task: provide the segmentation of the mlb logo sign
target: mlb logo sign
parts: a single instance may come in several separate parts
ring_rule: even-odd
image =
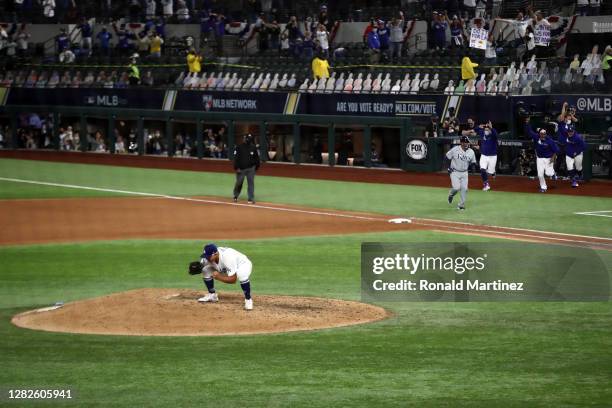
[[[212,107],[213,103],[213,96],[211,95],[203,95],[202,98],[203,105],[205,110],[208,111],[210,111]]]

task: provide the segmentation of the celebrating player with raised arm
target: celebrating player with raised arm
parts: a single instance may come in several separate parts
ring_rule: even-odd
[[[545,179],[545,175],[551,177],[554,181],[556,178],[554,167],[555,159],[559,149],[555,142],[547,133],[546,129],[542,128],[538,129],[538,132],[533,131],[529,123],[529,116],[525,120],[525,134],[531,137],[533,141],[536,154],[536,161],[538,178],[540,183],[540,192],[545,193],[547,190],[547,185]]]
[[[490,190],[490,185],[488,179],[489,176],[493,176],[496,172],[498,137],[498,133],[489,120],[486,124],[480,126],[475,130],[477,135],[479,136],[480,145],[479,147],[481,155],[480,158],[480,171],[483,182],[483,190],[486,191]]]

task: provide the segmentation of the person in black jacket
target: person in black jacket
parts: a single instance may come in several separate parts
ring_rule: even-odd
[[[234,153],[234,168],[236,172],[236,181],[233,192],[233,199],[236,203],[241,192],[244,179],[246,176],[247,180],[248,204],[254,204],[254,180],[256,171],[260,165],[260,160],[256,145],[254,143],[252,134],[247,134],[244,138],[244,142],[236,147]]]

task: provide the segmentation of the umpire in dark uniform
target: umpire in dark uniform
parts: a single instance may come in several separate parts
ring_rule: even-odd
[[[241,192],[245,176],[247,179],[248,204],[254,204],[254,180],[256,171],[260,165],[260,160],[256,145],[255,145],[252,134],[247,134],[244,138],[244,142],[236,147],[234,153],[234,168],[236,172],[236,181],[233,192],[233,199],[236,203]]]

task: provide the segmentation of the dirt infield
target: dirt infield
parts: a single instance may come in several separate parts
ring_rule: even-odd
[[[193,201],[162,198],[130,198],[117,197],[109,198],[31,199],[0,200],[0,226],[7,226],[0,229],[0,245],[127,239],[247,239],[273,237],[342,234],[366,232],[403,230],[407,228],[420,229],[428,228],[402,224],[391,224],[385,221],[390,218],[378,215],[308,209],[270,205],[259,205],[237,204],[217,199],[193,198]],[[240,220],[240,222],[228,222],[228,220]]]
[[[314,165],[296,165],[292,163],[283,163],[267,162],[258,170],[258,175],[312,179],[391,184],[440,187],[449,187],[449,179],[447,173],[422,173],[388,169],[339,166],[334,167]],[[231,161],[210,159],[200,160],[189,158],[171,158],[160,156],[143,156],[37,150],[0,150],[0,157],[20,159],[106,165],[147,168],[233,173]],[[571,188],[570,182],[558,180],[549,182],[549,193],[556,194],[607,197],[612,197],[612,180],[592,180],[576,189]],[[530,180],[526,177],[514,176],[499,176],[491,184],[496,191],[538,193],[539,186],[537,180]],[[481,184],[480,175],[471,175],[469,183],[473,186]]]
[[[218,303],[198,303],[197,299],[205,294],[201,291],[178,289],[139,289],[68,303],[58,308],[50,307],[22,313],[13,317],[12,323],[19,327],[46,331],[91,334],[166,336],[209,336],[259,334],[321,329],[367,323],[387,318],[391,315],[384,308],[357,302],[309,297],[281,296],[262,295],[253,297],[255,308],[250,311],[243,310],[243,294],[221,292]]]

